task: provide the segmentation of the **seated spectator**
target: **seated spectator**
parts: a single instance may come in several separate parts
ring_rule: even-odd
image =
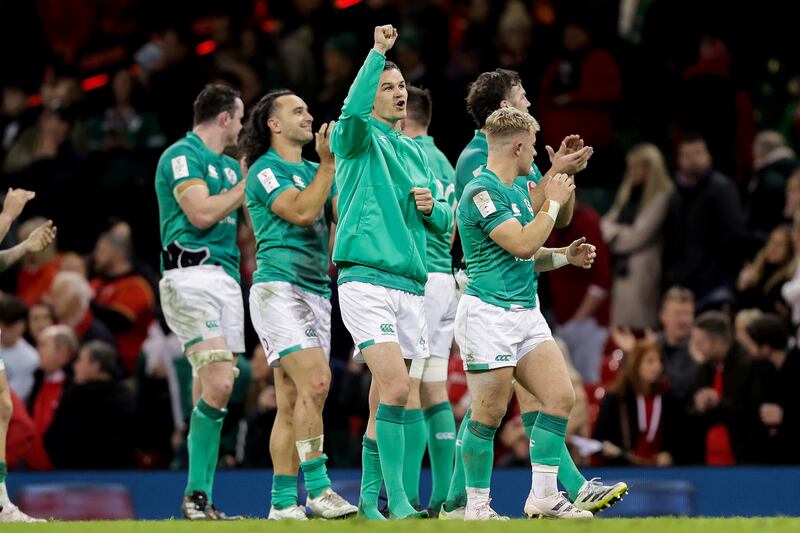
[[[55,314],[52,307],[47,302],[39,301],[28,307],[28,318],[27,338],[32,345],[38,345],[41,334],[46,328],[56,323]]]
[[[684,403],[689,399],[696,383],[698,366],[698,361],[690,354],[689,343],[694,322],[695,306],[694,296],[688,289],[676,286],[669,289],[663,297],[659,317],[663,327],[662,332],[657,336],[657,341],[664,357],[665,372],[670,384],[672,395]]]
[[[768,313],[776,313],[788,319],[790,312],[782,297],[781,292],[783,285],[791,279],[796,269],[795,253],[790,226],[780,226],[770,232],[770,237],[763,249],[759,251],[752,263],[747,263],[740,272],[736,283],[737,295],[737,305],[738,309],[749,308],[756,308]]]
[[[553,300],[553,309],[557,326],[555,332],[567,345],[574,365],[586,383],[599,383],[603,352],[608,336],[609,304],[608,298],[611,287],[611,275],[609,255],[605,247],[600,229],[600,218],[596,211],[587,205],[579,202],[575,205],[572,221],[567,228],[553,230],[547,246],[565,246],[582,237],[597,247],[597,256],[591,269],[561,268],[548,274]]]
[[[50,295],[50,302],[53,307],[58,323],[66,325],[74,330],[81,343],[88,342],[92,340],[102,340],[114,346],[115,340],[108,327],[95,317],[90,307],[91,295],[91,287],[85,278],[74,272],[59,272],[54,280]]]
[[[717,311],[709,311],[699,316],[695,322],[690,343],[693,350],[704,360],[699,369],[690,415],[698,431],[686,431],[683,437],[691,440],[691,459],[710,465],[721,466],[747,463],[750,459],[750,437],[754,429],[754,423],[748,409],[752,396],[753,383],[751,362],[740,345],[735,341],[730,320],[725,314]]]
[[[28,410],[33,419],[39,434],[43,435],[49,427],[62,396],[63,390],[72,380],[72,370],[70,365],[79,347],[78,339],[72,329],[64,325],[55,325],[48,328],[41,334],[40,341],[37,347],[40,357],[39,369],[34,373],[34,385],[28,401]]]
[[[733,288],[740,259],[740,246],[744,231],[744,218],[737,189],[730,179],[714,169],[712,158],[704,138],[695,134],[689,134],[678,144],[678,172],[676,176],[677,187],[671,198],[666,227],[664,259],[664,277],[668,284],[685,286],[691,290],[696,298],[697,307],[701,310],[733,302]]]
[[[601,219],[601,228],[612,258],[613,281],[611,299],[611,321],[613,325],[641,329],[656,327],[657,319],[657,310],[653,304],[659,299],[662,260],[663,228],[670,197],[674,188],[661,153],[655,145],[647,143],[638,145],[629,151],[627,158],[627,170],[612,209]]]
[[[81,255],[72,251],[68,251],[62,254],[58,272],[73,272],[78,274],[82,277],[87,278],[88,276],[87,260]]]
[[[30,306],[39,301],[49,292],[53,279],[59,270],[61,258],[57,246],[57,241],[40,252],[26,254],[21,261],[21,267],[18,274],[16,294],[26,305]],[[42,217],[35,217],[27,220],[20,225],[17,233],[18,241],[23,242],[38,227],[48,221]]]
[[[104,322],[114,334],[123,369],[128,374],[134,374],[142,345],[147,336],[149,327],[155,316],[155,297],[147,280],[134,272],[132,243],[129,238],[117,232],[108,232],[100,235],[93,253],[93,266],[96,277],[91,280],[94,297],[92,308],[96,316]]]
[[[747,332],[755,347],[758,358],[754,406],[757,406],[757,416],[755,441],[758,454],[754,459],[759,463],[780,464],[800,464],[798,453],[800,449],[800,397],[797,393],[797,387],[800,382],[800,352],[797,347],[788,348],[789,333],[783,319],[776,315],[768,314],[754,320],[747,328]]]
[[[603,399],[593,433],[593,438],[603,442],[603,455],[607,464],[628,464],[644,466],[670,466],[681,456],[680,447],[683,412],[683,405],[670,394],[663,362],[664,358],[658,345],[647,341],[638,341],[626,356],[622,370],[616,382]]]
[[[34,373],[39,365],[39,356],[35,349],[24,338],[28,311],[24,303],[16,297],[9,295],[2,295],[0,299],[0,348],[9,385],[23,401],[27,401],[33,387]]]
[[[748,229],[765,235],[783,222],[782,210],[786,204],[784,196],[789,175],[800,165],[793,151],[787,146],[783,137],[779,132],[767,130],[758,133],[753,142],[753,175],[748,187]]]
[[[74,378],[72,385],[65,389],[59,406],[44,438],[45,447],[56,468],[73,469],[117,469],[136,468],[137,464],[134,442],[134,400],[132,392],[119,381],[118,356],[113,346],[101,341],[91,341],[83,346],[73,366]]]
[[[781,295],[789,308],[791,321],[795,327],[800,326],[800,211],[795,216],[791,231],[792,241],[796,256],[794,259],[796,266],[791,279],[784,283],[781,289]]]

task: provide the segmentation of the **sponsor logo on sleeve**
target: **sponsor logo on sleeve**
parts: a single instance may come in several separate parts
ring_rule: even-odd
[[[483,217],[485,218],[489,215],[494,213],[497,211],[496,207],[491,198],[487,190],[482,190],[474,195],[472,199],[474,203]]]
[[[217,169],[213,165],[209,164],[208,167],[208,172],[209,176],[215,179],[219,179],[219,175]]]
[[[270,168],[267,168],[257,174],[257,177],[267,193],[270,193],[279,187],[279,184],[273,172]]]
[[[306,188],[306,186],[301,177],[293,174],[292,178],[294,183],[297,188],[302,190]]]
[[[187,159],[185,155],[183,155],[172,158],[171,163],[173,175],[173,179],[177,180],[178,179],[185,178],[189,176],[189,172]]]

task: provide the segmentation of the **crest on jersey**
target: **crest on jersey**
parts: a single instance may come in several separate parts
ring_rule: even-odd
[[[237,177],[236,173],[233,169],[229,168],[224,168],[224,172],[228,181],[231,185],[235,185],[237,182]]]
[[[210,177],[217,179],[219,179],[219,175],[217,169],[213,165],[209,164],[208,167],[208,172]]]

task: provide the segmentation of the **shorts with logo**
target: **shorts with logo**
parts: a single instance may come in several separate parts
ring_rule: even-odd
[[[238,283],[219,266],[213,265],[201,265],[191,267],[171,269],[164,271],[159,287],[162,309],[167,323],[172,332],[176,335],[185,351],[201,341],[223,337],[233,354],[245,352],[244,333],[244,310],[241,289]]]
[[[327,298],[304,290],[290,283],[273,281],[254,284],[250,290],[249,301],[251,319],[271,366],[276,367],[280,365],[280,359],[298,350],[313,348],[321,348],[329,358],[331,331],[331,303]]]
[[[550,329],[538,307],[506,309],[487,303],[474,296],[466,294],[460,299],[455,322],[455,338],[460,347],[465,371],[476,371],[507,367],[515,367],[518,361],[542,343],[553,339]]]
[[[407,292],[362,282],[352,281],[339,286],[339,302],[343,321],[353,339],[356,349],[354,357],[359,362],[363,362],[362,349],[371,345],[387,342],[399,343],[402,357],[408,359],[427,358],[429,354],[427,336],[427,329],[423,297]]]
[[[425,288],[425,310],[427,326],[429,350],[432,357],[439,357],[449,359],[454,335],[454,322],[458,303],[456,282],[453,275],[444,273],[430,273]]]

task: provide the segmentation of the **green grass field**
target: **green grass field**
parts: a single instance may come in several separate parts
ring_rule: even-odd
[[[638,533],[669,533],[677,531],[701,531],[705,533],[722,533],[759,531],[767,533],[800,531],[800,519],[782,518],[743,518],[719,519],[664,518],[644,519],[602,519],[578,522],[559,522],[547,520],[474,523],[445,522],[436,520],[377,523],[351,520],[338,522],[317,520],[304,523],[296,522],[268,522],[264,520],[254,520],[220,523],[216,522],[192,523],[181,520],[167,521],[52,522],[45,524],[2,524],[2,533],[38,531],[73,533],[185,533],[260,533],[264,531],[294,533],[370,533],[401,530],[411,533],[453,533],[479,529],[483,533],[552,533],[571,532],[612,533],[632,531]]]

